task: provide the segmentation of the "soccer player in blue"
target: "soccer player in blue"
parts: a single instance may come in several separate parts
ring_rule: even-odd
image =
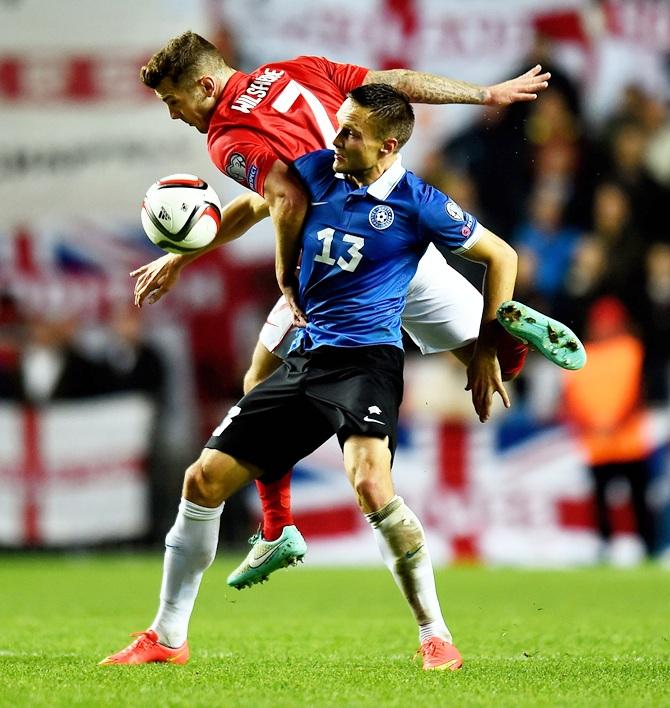
[[[368,84],[353,90],[338,112],[339,130],[333,151],[319,151],[301,157],[293,164],[310,197],[311,207],[304,223],[302,264],[299,274],[299,294],[308,321],[282,367],[233,406],[207,443],[199,459],[187,469],[177,521],[166,537],[166,552],[159,610],[154,622],[129,647],[103,660],[102,664],[185,663],[188,659],[187,629],[202,576],[215,557],[220,517],[226,498],[255,478],[272,481],[336,433],[342,448],[346,473],[381,552],[417,622],[424,669],[455,670],[463,663],[441,613],[424,531],[417,517],[394,491],[390,467],[395,448],[397,416],[403,389],[403,357],[400,323],[407,287],[427,246],[432,242],[485,264],[484,311],[475,352],[467,372],[475,403],[486,410],[496,390],[508,404],[496,355],[496,309],[512,297],[516,271],[516,255],[512,248],[459,208],[451,199],[403,169],[398,151],[411,135],[414,120],[412,108],[404,96],[384,84]]]

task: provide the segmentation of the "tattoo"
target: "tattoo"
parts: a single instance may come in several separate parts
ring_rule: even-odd
[[[409,100],[414,103],[443,104],[453,103],[460,104],[484,104],[487,98],[487,89],[479,85],[426,73],[418,72],[406,69],[395,69],[386,71],[369,71],[365,79],[365,84],[374,83],[386,83],[405,93]]]

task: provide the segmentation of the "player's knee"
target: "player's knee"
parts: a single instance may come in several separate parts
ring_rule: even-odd
[[[358,466],[353,476],[353,484],[360,507],[365,512],[379,508],[385,504],[388,500],[389,492],[389,483],[383,471],[374,465],[368,462]]]
[[[183,489],[183,496],[197,503],[195,499],[200,500],[202,496],[201,471],[200,461],[198,460],[188,467],[185,474]]]
[[[203,455],[187,469],[184,484],[184,496],[195,503],[205,506],[217,506],[223,501],[222,496],[223,483],[221,471],[215,463],[205,455]]]
[[[365,512],[376,507],[381,494],[381,486],[375,477],[361,476],[356,478],[354,486],[357,497],[359,500],[359,504]]]
[[[360,508],[366,513],[381,508],[393,495],[390,467],[390,452],[386,446],[386,441],[379,441],[379,445],[375,444],[359,444],[350,437],[345,446],[345,462],[349,479],[355,491]]]

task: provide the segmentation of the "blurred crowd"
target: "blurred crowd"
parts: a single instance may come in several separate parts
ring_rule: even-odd
[[[489,228],[513,244],[520,258],[515,297],[568,323],[579,336],[589,340],[588,321],[594,305],[605,297],[620,305],[620,325],[640,340],[644,349],[644,400],[662,404],[668,401],[668,367],[670,360],[670,231],[663,218],[663,207],[670,197],[670,116],[666,100],[632,85],[626,88],[615,111],[597,126],[586,122],[582,108],[585,89],[545,56],[530,57],[531,65],[537,58],[552,75],[549,89],[535,102],[516,104],[506,109],[486,108],[476,124],[454,137],[429,156],[423,176],[444,190]]]
[[[110,316],[107,325],[93,345],[82,336],[84,328],[79,318],[70,314],[48,313],[24,313],[8,295],[0,297],[0,399],[40,406],[53,401],[74,400],[125,392],[143,393],[158,402],[164,394],[165,367],[160,355],[142,336],[140,312],[121,305]]]
[[[626,480],[638,534],[648,555],[654,552],[654,527],[648,489],[652,478],[649,410],[668,407],[670,400],[670,231],[662,213],[670,197],[670,114],[666,99],[629,84],[614,111],[596,126],[584,118],[585,88],[552,62],[546,45],[538,41],[537,52],[527,65],[539,62],[553,74],[549,88],[536,102],[484,110],[478,123],[450,139],[427,158],[424,175],[516,248],[520,260],[515,297],[567,323],[585,342],[589,359],[584,371],[566,376],[557,385],[551,408],[541,415],[570,425],[583,444],[592,478],[597,526],[606,552],[612,533],[608,504],[608,487]],[[520,407],[534,415],[524,396],[533,385],[531,366],[516,384]],[[474,281],[481,277],[479,269],[451,262]]]

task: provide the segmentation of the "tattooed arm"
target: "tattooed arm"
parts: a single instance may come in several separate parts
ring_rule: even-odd
[[[537,99],[537,92],[547,89],[550,73],[540,74],[541,66],[537,65],[524,74],[504,82],[490,86],[483,86],[426,73],[418,72],[407,69],[396,69],[384,71],[369,71],[363,83],[386,83],[405,93],[411,102],[435,104],[453,103],[491,105],[508,105],[517,101],[531,101]]]

